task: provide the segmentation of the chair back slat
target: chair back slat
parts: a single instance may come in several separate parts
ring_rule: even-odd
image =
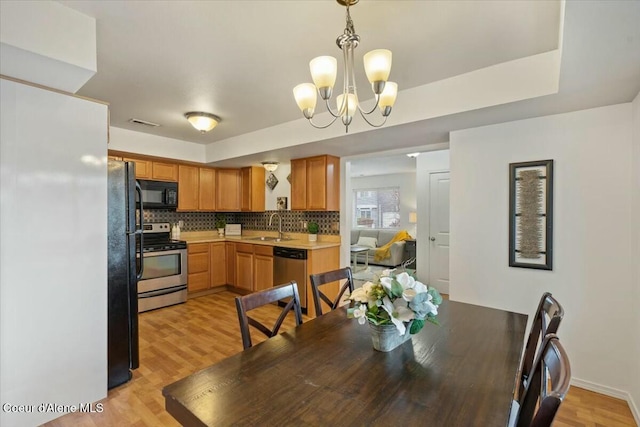
[[[571,371],[568,357],[556,334],[549,334],[544,339],[540,351],[536,357],[530,377],[530,381],[523,394],[515,423],[515,427],[550,427],[559,407],[570,387]],[[549,372],[550,381],[543,381],[543,375],[545,371]]]
[[[354,288],[354,283],[351,268],[349,267],[341,268],[341,269],[310,275],[310,279],[316,314],[318,316],[323,315],[322,302],[323,301],[333,310],[339,306],[341,300],[347,289],[352,292]],[[337,295],[333,300],[320,290],[321,286],[342,280],[346,280],[341,286]]]
[[[249,326],[253,326],[269,338],[276,335],[289,312],[293,310],[297,326],[302,324],[302,315],[297,283],[293,280],[292,282],[243,296],[237,297],[235,299],[243,345],[244,349],[250,348],[252,344]],[[289,298],[290,299],[283,308],[273,327],[269,328],[259,321],[252,317],[248,316],[247,312],[256,308],[282,300]]]
[[[520,370],[519,381],[518,398],[520,401],[530,377],[535,357],[544,336],[548,334],[556,334],[564,314],[564,310],[558,301],[553,297],[551,293],[547,292],[542,295],[535,315],[524,351]]]

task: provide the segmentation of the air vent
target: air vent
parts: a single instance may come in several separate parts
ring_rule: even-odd
[[[128,120],[128,121],[134,124],[142,125],[152,127],[159,127],[160,125],[155,123],[139,119],[133,118],[132,118]]]

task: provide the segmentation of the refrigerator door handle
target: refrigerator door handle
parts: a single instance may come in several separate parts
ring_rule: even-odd
[[[142,190],[140,185],[138,181],[135,181],[135,189],[138,194],[140,204],[139,211],[140,226],[138,229],[136,225],[135,235],[139,235],[140,241],[140,245],[136,249],[139,253],[139,269],[136,273],[136,277],[139,281],[142,277],[144,269],[144,259],[143,255],[144,237],[144,221],[143,214],[144,212],[143,207]]]

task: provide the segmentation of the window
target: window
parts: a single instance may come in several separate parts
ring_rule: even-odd
[[[390,188],[368,189],[362,189],[354,190],[354,194],[353,223],[359,228],[400,228],[400,212],[399,187],[392,187]]]

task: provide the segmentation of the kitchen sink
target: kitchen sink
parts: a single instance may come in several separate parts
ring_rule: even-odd
[[[270,241],[277,242],[284,241],[288,241],[293,240],[293,239],[289,237],[285,237],[281,238],[268,236],[258,236],[254,237],[249,237],[244,240],[249,240]]]

